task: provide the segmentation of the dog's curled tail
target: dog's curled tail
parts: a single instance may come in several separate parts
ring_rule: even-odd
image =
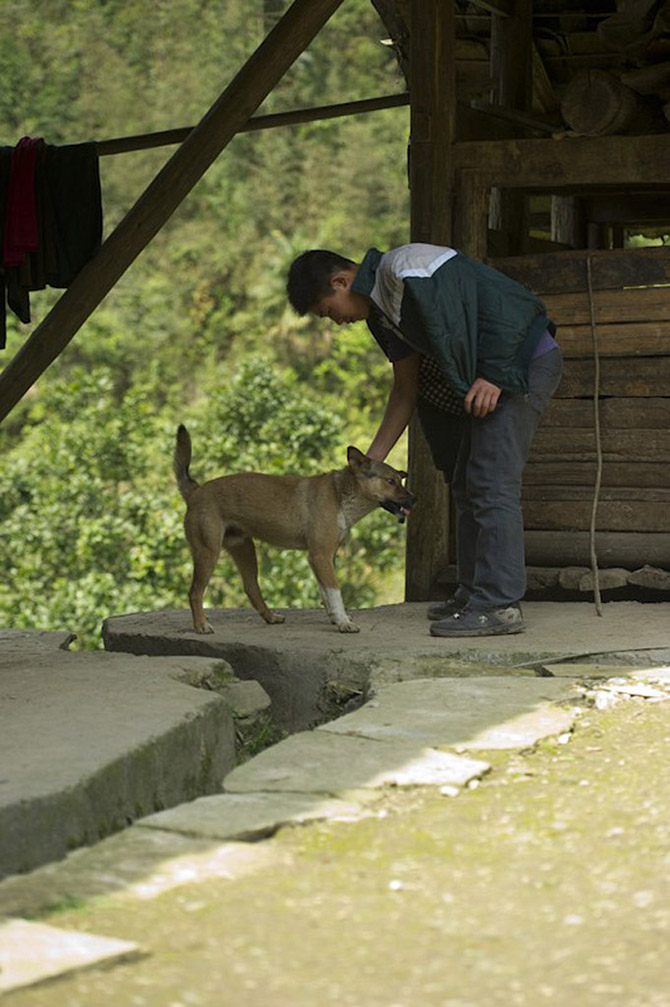
[[[199,484],[190,477],[189,470],[191,459],[191,437],[186,427],[181,423],[177,430],[173,465],[179,491],[184,499],[188,500],[192,493],[197,489]]]

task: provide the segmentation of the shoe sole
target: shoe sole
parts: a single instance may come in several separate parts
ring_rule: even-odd
[[[437,630],[433,625],[430,629],[430,635],[445,638],[508,635],[512,635],[521,633],[525,631],[525,625],[522,623],[511,626],[505,625],[476,629],[463,629],[455,628],[444,631]]]

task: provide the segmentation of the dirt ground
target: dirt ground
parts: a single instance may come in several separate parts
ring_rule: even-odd
[[[608,709],[585,709],[572,735],[525,752],[483,753],[493,768],[478,786],[452,798],[437,788],[386,791],[367,817],[284,829],[264,842],[271,854],[257,870],[231,879],[206,877],[143,899],[125,893],[55,912],[45,919],[56,926],[136,941],[144,954],[106,970],[93,969],[6,996],[7,1007],[126,1007],[229,1007],[344,1007],[565,1007],[668,1007],[670,1003],[670,759],[670,703],[626,697]]]

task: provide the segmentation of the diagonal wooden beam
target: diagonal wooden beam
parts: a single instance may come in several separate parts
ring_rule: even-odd
[[[109,291],[169,218],[225,147],[255,111],[299,55],[304,51],[344,0],[294,0],[293,4],[147,188],[90,262],[83,269],[0,375],[0,421],[4,419],[37,379],[61,352]]]

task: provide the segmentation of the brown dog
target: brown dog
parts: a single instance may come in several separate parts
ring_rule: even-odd
[[[214,632],[203,610],[203,595],[217,562],[222,546],[228,551],[240,571],[244,589],[253,606],[267,623],[281,623],[285,618],[267,608],[258,584],[254,537],[281,548],[306,550],[328,615],[340,632],[357,632],[358,628],[345,613],[334,566],[336,552],[354,524],[379,505],[404,520],[416,499],[401,483],[406,475],[381,462],[369,459],[354,447],[348,447],[348,464],[345,468],[310,477],[246,473],[223,476],[200,485],[189,476],[191,440],[186,427],[179,425],[173,464],[179,490],[186,501],[185,532],[193,557],[193,578],[189,593],[194,629],[202,634]]]

